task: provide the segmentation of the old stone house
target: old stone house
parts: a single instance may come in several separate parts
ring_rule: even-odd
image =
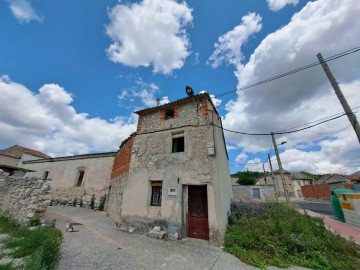
[[[139,117],[137,131],[122,143],[114,161],[107,205],[107,214],[118,223],[125,223],[134,216],[149,220],[159,218],[166,220],[172,232],[182,237],[189,237],[207,239],[213,244],[220,244],[223,240],[230,208],[232,193],[227,154],[221,120],[219,115],[208,94],[204,93],[175,101],[167,104],[137,111]]]
[[[5,149],[0,150],[0,168],[2,172],[7,174],[11,176],[17,176],[21,177],[25,175],[29,170],[24,167],[24,162],[28,160],[33,160],[47,158],[51,157],[39,151],[38,151],[18,145],[14,145]]]
[[[303,197],[301,190],[301,186],[308,185],[312,183],[312,179],[298,172],[293,173],[283,170],[285,183],[289,193],[289,196],[295,198],[299,198]],[[273,173],[275,180],[275,187],[278,193],[278,197],[285,197],[284,187],[282,182],[281,175],[279,170],[275,170]],[[274,185],[274,181],[273,181],[271,173],[267,173],[265,177],[258,178],[257,185]]]
[[[24,167],[30,171],[26,173],[26,177],[36,177],[50,180],[51,186],[51,192],[54,201],[59,201],[64,204],[66,203],[70,203],[76,198],[78,201],[83,199],[85,206],[88,204],[93,194],[98,204],[100,197],[107,193],[107,192],[113,164],[116,152],[108,152],[106,153],[98,153],[70,156],[23,161]]]

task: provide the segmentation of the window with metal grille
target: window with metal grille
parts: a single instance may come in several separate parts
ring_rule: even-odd
[[[162,188],[162,182],[152,182],[151,185],[152,190],[151,191],[151,206],[161,206]]]

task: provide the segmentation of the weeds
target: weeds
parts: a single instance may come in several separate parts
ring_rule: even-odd
[[[30,270],[50,270],[55,268],[61,256],[60,253],[60,245],[62,241],[62,235],[60,231],[51,227],[43,227],[30,232],[27,226],[21,226],[12,218],[5,214],[0,214],[0,232],[8,234],[11,238],[4,242],[4,247],[8,249],[13,249],[14,251],[11,256],[14,258],[26,258],[26,262],[25,269]],[[0,270],[9,269],[13,269],[10,264],[6,266],[1,266]]]
[[[283,203],[251,203],[241,202],[232,204],[232,213],[229,219],[229,226],[225,238],[225,250],[233,254],[242,260],[263,269],[268,265],[272,265],[280,267],[287,267],[291,265],[297,265],[315,269],[357,269],[356,265],[359,265],[360,261],[359,251],[360,247],[353,242],[348,241],[341,237],[332,233],[325,228],[322,220],[313,218],[299,213],[294,205],[290,205]]]

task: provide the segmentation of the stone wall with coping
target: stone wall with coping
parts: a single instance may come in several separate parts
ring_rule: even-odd
[[[33,177],[31,178],[28,177],[24,178],[20,177],[4,176],[0,176],[0,211],[7,211],[21,222],[26,222],[34,218],[38,218],[42,220],[47,209],[51,201],[50,187],[50,183],[49,181]]]

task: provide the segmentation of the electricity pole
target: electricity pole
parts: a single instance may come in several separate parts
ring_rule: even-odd
[[[270,157],[270,154],[268,154],[268,159],[270,167],[272,179],[273,179],[274,189],[274,190],[276,201],[278,201],[278,194],[277,181],[275,181],[275,177],[274,177],[272,165]]]
[[[283,170],[281,162],[278,151],[277,145],[275,139],[274,133],[272,132],[271,131],[272,140],[274,145],[274,149],[275,151],[278,164],[278,165],[280,172],[282,183],[285,195],[286,202],[290,202],[290,198],[289,194],[285,180],[283,172]]]
[[[320,52],[319,54],[318,52],[317,57],[318,59],[323,68],[325,73],[329,80],[338,98],[350,122],[353,127],[359,141],[360,143],[360,126],[356,118],[356,116],[352,111],[339,87],[337,82],[333,76],[330,69],[327,64],[324,60]]]

